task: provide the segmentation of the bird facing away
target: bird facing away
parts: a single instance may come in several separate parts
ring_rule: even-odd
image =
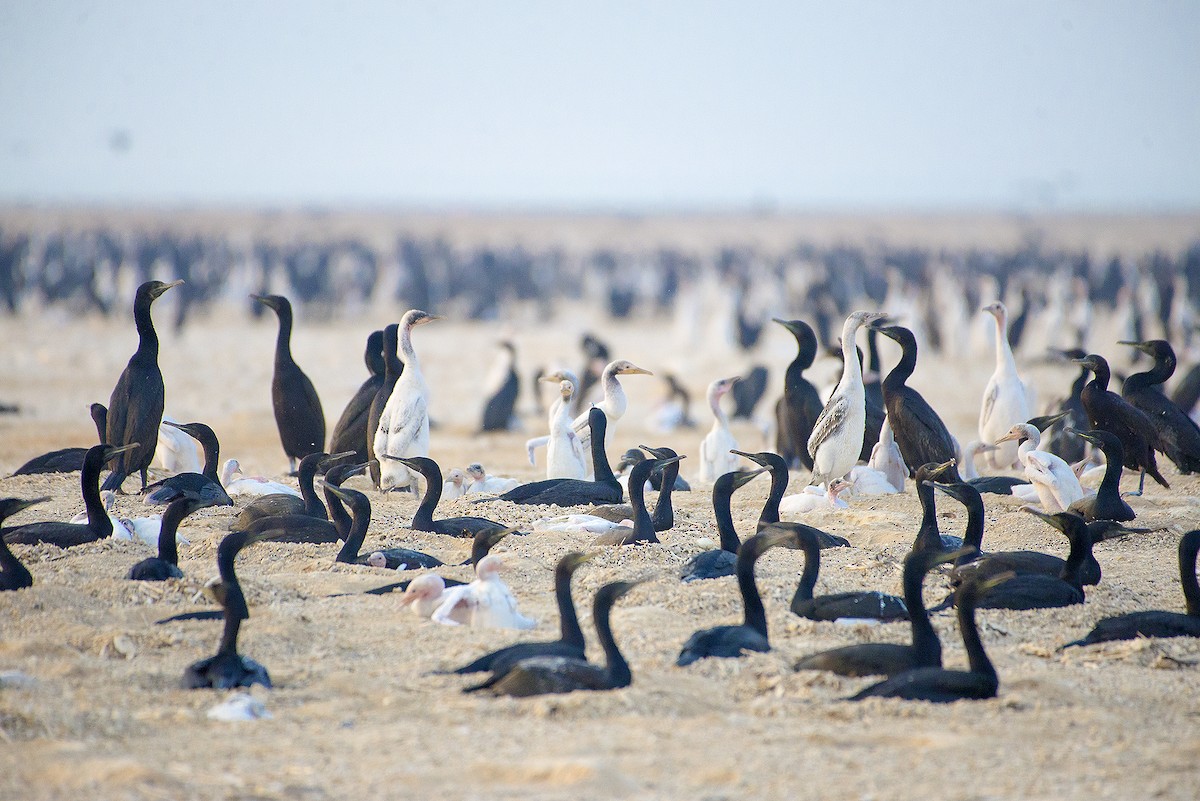
[[[372,457],[367,454],[368,422],[373,401],[383,383],[386,368],[383,353],[384,332],[378,329],[368,336],[364,354],[364,360],[368,370],[368,377],[347,403],[331,434],[329,447],[331,451],[338,452],[350,451],[354,453],[357,462],[366,462]]]
[[[295,473],[298,461],[306,455],[324,450],[326,425],[323,410],[314,385],[293,359],[290,342],[293,325],[293,310],[287,298],[277,295],[252,295],[253,299],[272,309],[277,315],[279,324],[275,351],[272,385],[272,398],[274,413],[282,445],[289,462],[289,472]]]
[[[151,304],[171,288],[184,282],[166,283],[151,280],[142,284],[136,292],[133,309],[139,344],[113,390],[108,405],[105,442],[116,447],[136,444],[138,449],[125,451],[115,461],[102,489],[118,492],[125,478],[135,472],[140,472],[142,490],[146,487],[149,467],[153,460],[165,403],[165,388],[158,363],[159,343],[151,315]]]

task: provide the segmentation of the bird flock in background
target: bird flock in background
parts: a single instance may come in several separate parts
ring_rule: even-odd
[[[742,623],[698,630],[682,646],[676,664],[770,650],[766,610],[755,580],[755,564],[776,546],[802,551],[805,564],[789,609],[808,620],[908,621],[911,643],[863,643],[805,656],[795,668],[882,678],[854,696],[949,701],[996,696],[1000,681],[978,637],[976,609],[1039,609],[1084,603],[1084,588],[1102,580],[1093,543],[1145,529],[1130,528],[1146,477],[1169,489],[1155,454],[1164,455],[1182,475],[1200,471],[1200,430],[1190,415],[1200,379],[1189,374],[1172,399],[1162,389],[1176,371],[1176,352],[1167,339],[1142,339],[1140,313],[1128,315],[1130,336],[1119,343],[1152,363],[1113,392],[1108,360],[1074,346],[1055,353],[1080,371],[1067,397],[1039,418],[1036,392],[1020,374],[1014,348],[1026,327],[1041,320],[1086,342],[1090,314],[1076,305],[1124,298],[1135,311],[1136,276],[1118,261],[1093,283],[1069,255],[1025,251],[1003,266],[981,254],[887,254],[883,284],[855,250],[792,253],[826,268],[804,291],[811,320],[773,318],[797,343],[768,427],[773,449],[740,451],[729,418],[748,417],[766,389],[765,368],[713,379],[705,397],[714,422],[699,444],[698,486],[711,490],[716,546],[691,558],[679,573],[684,583],[734,577],[745,609]],[[527,629],[533,625],[502,578],[502,560],[489,550],[517,529],[503,520],[480,516],[436,517],[440,500],[472,495],[481,508],[503,519],[504,502],[547,507],[530,536],[550,537],[565,531],[595,534],[594,547],[652,546],[674,527],[671,492],[692,489],[680,475],[681,456],[668,446],[642,447],[625,455],[614,473],[604,443],[629,408],[621,378],[651,374],[588,335],[584,371],[538,372],[533,385],[548,383],[557,395],[545,413],[548,433],[526,443],[532,464],[544,452],[545,479],[527,483],[488,474],[480,462],[445,471],[430,458],[430,396],[418,356],[414,330],[441,317],[415,308],[367,338],[364,359],[369,374],[327,437],[322,402],[292,353],[293,308],[284,295],[251,295],[279,318],[271,396],[282,447],[298,485],[242,476],[235,461],[221,463],[217,433],[201,422],[180,423],[164,416],[165,394],[151,309],[155,300],[188,282],[147,280],[136,289],[132,310],[140,342],[105,406],[92,404],[100,445],[52,452],[31,460],[16,473],[79,471],[86,517],[72,522],[46,521],[5,526],[0,554],[4,590],[30,587],[35,580],[8,546],[47,543],[65,548],[118,535],[155,543],[159,553],[131,567],[129,580],[178,579],[179,527],[191,512],[212,505],[238,506],[238,516],[217,549],[218,580],[209,585],[225,623],[216,655],[185,667],[184,688],[271,685],[268,669],[237,651],[238,632],[250,613],[234,567],[239,551],[262,540],[341,545],[335,561],[418,574],[370,592],[401,592],[400,608],[441,624]],[[646,578],[609,582],[594,597],[592,618],[604,661],[589,660],[571,593],[572,576],[592,555],[572,550],[559,559],[553,576],[562,634],[554,641],[521,641],[452,671],[491,674],[464,691],[522,696],[625,687],[634,679],[611,628],[611,608]],[[995,370],[981,395],[977,440],[960,444],[927,399],[906,383],[918,366],[919,343],[953,356],[955,347],[915,296],[919,280],[932,274],[931,297],[982,262],[997,294],[1018,294],[1022,307],[1013,320],[1005,304],[961,294],[994,319]],[[923,515],[911,550],[903,562],[902,597],[873,590],[816,595],[822,549],[844,546],[847,540],[781,516],[852,505],[862,495],[901,493],[913,482]],[[416,550],[364,547],[371,530],[371,498],[341,484],[365,472],[376,490],[422,493],[410,529],[470,539],[475,578],[463,584],[431,572],[443,563]],[[1200,589],[1195,572],[1200,530],[1180,538],[1179,563],[1186,613],[1142,611],[1103,620],[1073,646],[1140,636],[1200,636]],[[1066,558],[1032,551],[984,552],[985,495],[1018,495],[1025,510],[1067,538]],[[734,287],[726,297],[737,341],[756,340],[752,276],[785,287],[790,273],[732,249],[716,261],[723,284],[687,283],[695,307],[713,286]],[[1200,250],[1191,249],[1172,278],[1164,255],[1150,263],[1162,326],[1190,348],[1195,294],[1200,286]],[[925,576],[946,565],[952,591],[937,608],[954,607],[968,660],[966,669],[948,669],[922,596]],[[485,400],[479,431],[509,430],[520,388],[514,344],[502,341],[496,391]],[[766,471],[772,486],[754,533],[742,541],[732,524],[732,494]],[[835,312],[845,316],[837,349],[843,364],[837,385],[824,394],[804,376],[833,332]],[[693,428],[686,390],[668,374],[668,397],[651,418],[664,435]],[[639,294],[626,285],[619,257],[597,253],[614,318],[627,317]],[[166,509],[143,524],[111,516],[112,498],[136,475],[144,503]],[[935,507],[938,492],[964,507],[968,520],[962,539],[939,533]],[[688,260],[663,253],[660,281],[682,296]],[[406,241],[410,279],[429,285],[430,252]],[[1047,257],[1057,261],[1037,300],[1024,269]],[[525,253],[507,273],[516,286],[530,279],[539,258]],[[47,499],[0,499],[0,522]],[[877,337],[896,342],[901,356],[884,376]],[[1138,490],[1121,495],[1120,478],[1125,468],[1139,475]],[[846,309],[850,297],[873,299],[884,312]],[[807,471],[807,486],[788,496],[789,471]],[[860,279],[853,291],[834,287],[833,275],[848,265],[843,275]],[[174,475],[149,483],[156,455]],[[344,243],[366,273],[378,261]],[[969,317],[959,304],[945,304],[946,316]],[[739,407],[731,416],[721,405],[728,397]],[[446,303],[479,303],[468,294]],[[645,493],[659,493],[652,510]]]

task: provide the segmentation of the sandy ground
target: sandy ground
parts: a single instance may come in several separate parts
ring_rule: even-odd
[[[276,689],[256,692],[274,717],[254,722],[222,724],[205,716],[224,694],[176,688],[184,666],[215,651],[220,624],[206,621],[153,625],[160,618],[209,605],[195,593],[215,572],[215,548],[236,511],[204,509],[184,523],[183,579],[151,586],[122,579],[130,566],[151,552],[140,544],[110,541],[64,551],[48,546],[16,548],[35,576],[34,588],[0,595],[0,668],[28,678],[0,683],[0,798],[274,799],[405,798],[1194,799],[1200,775],[1200,703],[1195,692],[1200,643],[1183,640],[1144,641],[1057,652],[1103,616],[1143,608],[1183,609],[1174,552],[1180,533],[1197,525],[1199,480],[1165,466],[1170,492],[1150,484],[1144,498],[1130,500],[1142,524],[1163,529],[1096,546],[1105,577],[1083,606],[1051,611],[980,613],[984,642],[1002,677],[998,699],[949,705],[842,701],[870,681],[792,671],[797,656],[856,641],[904,641],[908,626],[853,627],[799,620],[786,609],[803,562],[800,553],[774,549],[759,564],[775,651],[736,660],[705,660],[684,670],[673,666],[680,645],[694,630],[739,619],[740,603],[732,578],[681,585],[675,571],[714,530],[708,486],[675,496],[678,524],[660,546],[604,550],[576,576],[576,595],[590,637],[590,596],[603,582],[652,575],[617,606],[613,627],[636,677],[628,689],[520,700],[461,695],[462,678],[429,674],[521,638],[553,638],[558,624],[550,590],[552,565],[566,550],[587,548],[589,536],[530,536],[505,540],[506,580],[538,627],[530,633],[442,627],[398,610],[398,596],[327,597],[393,581],[386,571],[333,564],[336,547],[264,543],[245,551],[238,564],[251,609],[239,646],[270,669]],[[21,405],[21,415],[0,417],[0,474],[46,449],[92,442],[86,404],[105,400],[137,341],[131,321],[45,315],[0,320],[0,399]],[[197,321],[180,336],[163,335],[168,414],[208,422],[249,472],[281,477],[285,464],[269,406],[273,325],[226,312]],[[481,402],[475,387],[494,357],[486,343],[501,327],[447,321],[419,329],[416,342],[433,391],[432,455],[446,468],[481,459],[493,473],[532,479],[542,475],[524,459],[524,433],[473,436]],[[917,529],[919,508],[911,484],[903,495],[858,500],[845,512],[819,512],[808,521],[849,538],[854,547],[825,552],[818,592],[867,587],[899,592],[899,564]],[[793,345],[774,330],[752,356],[679,344],[664,320],[619,326],[593,321],[618,355],[654,371],[683,368],[697,399],[708,381],[760,359],[774,371],[767,412]],[[398,315],[313,326],[299,313],[294,352],[320,391],[331,426],[364,375],[360,352],[366,333]],[[980,395],[992,368],[986,354],[952,368],[924,355],[913,380],[962,439],[972,438]],[[685,454],[684,475],[693,478],[701,430],[654,434],[645,424],[661,388],[657,378],[630,377],[630,410],[610,438],[612,456],[638,444],[669,444]],[[416,502],[411,496],[370,494],[375,511],[368,542],[413,546],[457,563],[467,556],[467,543],[405,529]],[[1063,537],[1019,510],[1016,500],[988,495],[986,548],[1066,551]],[[578,313],[536,330],[514,329],[524,373],[539,363],[577,364],[576,339],[588,321]],[[81,509],[77,474],[0,479],[2,495],[54,497],[13,522],[69,517]],[[733,517],[743,537],[751,531],[768,486],[761,477],[735,496]],[[954,619],[945,613],[935,617],[950,668],[966,665]],[[1044,366],[1029,368],[1045,399],[1065,391],[1072,371]],[[473,509],[507,522],[527,525],[542,511],[499,503]],[[948,499],[939,500],[943,532],[960,533],[966,515]],[[740,423],[734,433],[751,450],[763,445],[755,427]],[[530,434],[544,430],[526,394],[520,402]],[[123,517],[147,512],[135,494],[118,501]],[[936,574],[927,583],[927,598],[941,599],[946,581]],[[445,503],[439,516],[468,512],[466,503]],[[818,364],[817,375],[832,376],[832,362]],[[699,401],[692,412],[708,426]],[[466,567],[444,573],[466,579]]]

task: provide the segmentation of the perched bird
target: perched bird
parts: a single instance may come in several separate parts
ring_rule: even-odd
[[[719,548],[705,551],[689,559],[680,570],[681,581],[685,582],[734,575],[737,556],[741,543],[733,523],[731,506],[732,494],[766,469],[753,470],[739,470],[720,476],[714,484],[712,495],[712,505],[719,536]]]
[[[401,459],[388,457],[427,457],[429,450],[428,390],[412,342],[413,328],[442,318],[414,309],[405,313],[400,322],[398,353],[404,367],[382,410],[374,437],[374,458],[380,461],[380,491],[409,489],[415,493],[414,476]]]
[[[632,526],[626,527],[622,526],[600,535],[593,541],[593,545],[626,545],[659,542],[653,522],[646,508],[644,494],[648,477],[652,470],[665,464],[676,463],[684,457],[676,455],[667,459],[646,460],[634,466],[630,474],[630,485],[629,492],[632,509]]]
[[[31,586],[34,582],[32,576],[26,567],[10,550],[4,538],[0,537],[0,591],[16,590]],[[50,499],[48,496],[32,499],[6,498],[0,499],[0,525],[4,522],[7,518],[21,511],[34,505]]]
[[[1176,356],[1170,344],[1163,339],[1138,342],[1121,342],[1149,355],[1155,362],[1149,370],[1129,376],[1123,384],[1122,397],[1149,417],[1156,432],[1155,449],[1165,454],[1184,475],[1200,471],[1200,426],[1182,409],[1161,391],[1164,383],[1173,375],[1176,365]]]
[[[737,442],[730,431],[727,416],[720,406],[721,399],[730,392],[740,377],[734,377],[715,380],[708,386],[707,399],[715,419],[712,427],[700,444],[699,480],[706,482],[713,482],[720,476],[737,468],[739,458],[730,450],[737,448]]]
[[[992,698],[997,694],[999,683],[997,674],[982,645],[975,619],[975,611],[979,597],[1011,578],[1008,573],[983,580],[972,580],[961,585],[954,595],[960,631],[969,662],[968,670],[951,670],[940,667],[919,667],[898,673],[857,693],[849,700],[861,700],[871,697],[896,698],[944,703],[962,700]]]
[[[220,580],[209,588],[222,607],[224,614],[224,629],[217,653],[213,656],[197,661],[186,668],[180,685],[185,689],[198,689],[203,688],[224,689],[261,684],[269,688],[272,684],[266,668],[253,660],[237,653],[237,639],[242,621],[249,618],[248,607],[235,571],[235,557],[244,547],[269,538],[268,535],[234,532],[225,536],[218,546],[217,559]]]
[[[860,327],[885,317],[884,313],[856,311],[848,317],[843,327],[842,336],[843,373],[840,381],[816,422],[807,444],[814,465],[811,483],[822,482],[827,488],[832,481],[845,476],[858,460],[863,446],[863,438],[866,424],[865,397],[860,363],[855,343],[855,335]]]
[[[466,674],[489,671],[498,676],[503,676],[520,660],[536,656],[562,657],[585,660],[585,642],[571,594],[571,581],[576,570],[595,556],[578,552],[568,552],[558,562],[555,569],[554,588],[560,620],[560,636],[558,640],[547,642],[521,642],[490,652],[451,672],[458,674]]]
[[[333,429],[329,446],[330,450],[336,452],[353,452],[357,462],[367,462],[371,457],[367,452],[368,424],[372,402],[384,382],[386,368],[383,353],[384,331],[378,330],[372,332],[368,337],[364,354],[364,360],[368,370],[368,376],[347,404]]]
[[[737,552],[736,573],[744,609],[743,623],[736,625],[728,625],[696,631],[686,641],[675,663],[682,667],[706,657],[740,657],[749,651],[766,652],[770,650],[765,609],[755,581],[754,571],[757,560],[770,548],[780,545],[797,548],[796,524],[774,525],[745,540]]]
[[[119,491],[124,479],[133,472],[140,472],[142,490],[146,488],[148,468],[153,461],[165,402],[165,391],[161,372],[158,365],[159,342],[151,316],[151,303],[171,288],[184,282],[178,281],[167,283],[152,280],[142,284],[136,292],[133,309],[139,340],[138,348],[121,374],[109,400],[104,442],[115,447],[137,444],[138,448],[122,451],[102,486],[104,490]]]
[[[232,501],[217,473],[219,458],[219,442],[214,431],[203,423],[196,422],[187,424],[171,423],[167,424],[184,432],[202,444],[205,459],[203,473],[181,473],[147,486],[144,491],[146,502],[152,504],[165,504],[184,496],[193,497],[207,505],[233,506]]]
[[[1095,644],[1101,642],[1136,639],[1142,637],[1200,637],[1200,582],[1196,579],[1197,553],[1200,548],[1200,530],[1191,530],[1181,538],[1178,548],[1178,559],[1181,584],[1185,599],[1186,614],[1156,610],[1134,612],[1102,619],[1095,626],[1084,638],[1066,644],[1062,648]]]
[[[1004,303],[997,301],[982,309],[993,316],[996,330],[995,337],[996,368],[987,385],[983,395],[979,425],[979,437],[981,441],[993,443],[1015,425],[1026,422],[1031,415],[1030,391],[1018,373],[1014,356],[1007,336],[1008,314]],[[987,454],[992,467],[1017,465],[1016,447],[1010,446]]]
[[[818,351],[817,338],[811,327],[801,320],[772,319],[787,330],[795,337],[797,344],[797,355],[787,367],[784,378],[784,391],[775,408],[776,422],[776,450],[792,468],[801,465],[807,469],[812,470],[812,458],[808,452],[807,443],[815,423],[822,411],[823,405],[816,389],[802,374],[812,366]]]
[[[163,581],[169,578],[182,578],[184,574],[178,566],[178,554],[176,532],[183,519],[196,510],[210,504],[199,498],[187,495],[181,495],[169,503],[162,515],[160,533],[158,539],[158,556],[144,559],[133,566],[127,576],[130,580]]]
[[[521,697],[586,690],[608,690],[629,686],[632,682],[632,674],[628,663],[618,648],[612,633],[610,618],[613,605],[642,581],[613,581],[598,590],[593,602],[593,620],[599,642],[605,654],[606,662],[603,666],[590,663],[581,658],[561,656],[537,656],[517,661],[506,673],[493,675],[487,682],[466,689],[467,692],[485,690],[493,694]]]
[[[252,295],[253,299],[272,309],[277,315],[279,324],[275,352],[272,385],[272,398],[274,413],[282,445],[289,462],[289,472],[295,473],[298,461],[306,455],[324,450],[326,424],[320,400],[311,381],[293,359],[290,342],[293,325],[293,310],[287,298],[277,295]]]
[[[1085,385],[1080,395],[1092,429],[1103,429],[1113,434],[1123,443],[1125,453],[1124,466],[1141,471],[1137,494],[1141,494],[1144,489],[1144,483],[1147,473],[1166,489],[1170,486],[1158,471],[1152,444],[1157,441],[1157,434],[1152,421],[1145,413],[1108,389],[1110,373],[1107,361],[1099,355],[1090,354],[1082,359],[1072,360],[1094,373],[1094,378]]]
[[[772,477],[769,493],[761,511],[757,525],[757,531],[761,532],[769,525],[780,522],[780,506],[789,482],[788,468],[780,455],[767,451],[755,453],[737,451],[738,455],[742,456],[766,468]],[[820,548],[845,547],[851,544],[845,538],[814,528]]]

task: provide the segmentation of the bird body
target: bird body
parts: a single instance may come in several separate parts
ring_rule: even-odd
[[[790,466],[800,465],[811,470],[812,458],[808,452],[807,443],[815,423],[822,411],[823,405],[818,391],[803,375],[804,371],[812,366],[818,350],[817,338],[811,327],[801,320],[785,320],[773,318],[775,322],[787,329],[795,337],[797,344],[797,354],[785,371],[783,395],[776,404],[776,450]]]
[[[219,442],[213,429],[199,422],[186,424],[170,423],[165,424],[181,431],[201,443],[205,457],[203,473],[181,473],[145,487],[145,502],[153,504],[164,504],[184,496],[194,497],[210,505],[232,505],[232,501],[216,472],[219,458]]]
[[[1154,358],[1154,364],[1149,370],[1129,376],[1123,385],[1122,397],[1148,416],[1156,433],[1155,448],[1163,453],[1185,474],[1200,472],[1200,426],[1182,409],[1161,391],[1162,384],[1173,375],[1176,365],[1176,356],[1170,344],[1163,339],[1141,342],[1121,342],[1130,345]]]
[[[1073,470],[1060,457],[1039,449],[1041,435],[1036,427],[1024,422],[1014,426],[996,442],[1019,441],[1018,458],[1025,468],[1025,474],[1040,500],[1043,510],[1052,513],[1063,511],[1086,494]]]
[[[1003,303],[997,302],[982,309],[993,316],[995,323],[995,341],[996,367],[984,390],[979,423],[979,437],[982,442],[994,443],[1015,425],[1026,422],[1031,416],[1030,393],[1017,371],[1016,363],[1007,336],[1007,310]],[[1008,446],[988,454],[993,465],[1008,466],[1017,466],[1017,447]]]
[[[715,420],[712,427],[700,444],[700,458],[699,477],[701,481],[714,482],[721,475],[736,470],[739,460],[738,456],[729,452],[737,447],[737,443],[729,428],[728,419],[720,404],[722,398],[730,392],[737,381],[738,377],[714,380],[707,389],[707,399]]]
[[[442,480],[440,469],[434,460],[419,456],[400,459],[410,471],[423,477],[426,483],[425,491],[420,504],[414,515],[411,526],[414,530],[445,534],[452,536],[472,536],[482,530],[499,530],[507,527],[487,518],[468,516],[434,519],[433,514],[441,498]]]
[[[409,310],[402,319],[399,331],[399,356],[404,368],[382,410],[374,437],[374,455],[380,462],[380,490],[385,490],[413,488],[414,475],[400,459],[408,457],[427,457],[429,450],[428,387],[424,379],[412,342],[412,328],[440,318],[419,310]]]
[[[322,406],[313,383],[293,359],[290,342],[293,325],[293,309],[287,298],[277,295],[252,295],[254,299],[272,309],[278,318],[278,331],[275,350],[272,384],[272,404],[282,446],[289,461],[289,472],[295,472],[297,463],[303,456],[324,450],[326,425]]]
[[[1164,487],[1169,489],[1169,485],[1158,470],[1154,454],[1153,443],[1157,441],[1154,424],[1146,414],[1109,389],[1110,371],[1107,361],[1099,355],[1091,354],[1073,361],[1092,371],[1094,377],[1084,385],[1080,396],[1092,429],[1102,429],[1114,434],[1124,446],[1124,466],[1141,471],[1138,493],[1142,492],[1147,473]]]
[[[332,452],[354,452],[357,462],[366,462],[371,458],[367,452],[368,423],[373,400],[384,382],[385,366],[383,354],[383,330],[372,331],[368,337],[364,355],[364,359],[369,375],[346,405],[331,434],[329,447]]]
[[[504,562],[499,556],[489,554],[476,565],[476,579],[468,584],[447,588],[440,597],[440,604],[429,614],[432,621],[446,625],[462,625],[475,627],[529,629],[536,626],[536,621],[523,615],[518,611],[515,597],[499,575]]]
[[[498,499],[520,504],[543,504],[565,506],[621,503],[623,496],[622,488],[612,471],[604,450],[607,424],[607,417],[600,407],[589,409],[590,445],[595,472],[595,481],[569,479],[549,479],[521,485],[499,496]]]

